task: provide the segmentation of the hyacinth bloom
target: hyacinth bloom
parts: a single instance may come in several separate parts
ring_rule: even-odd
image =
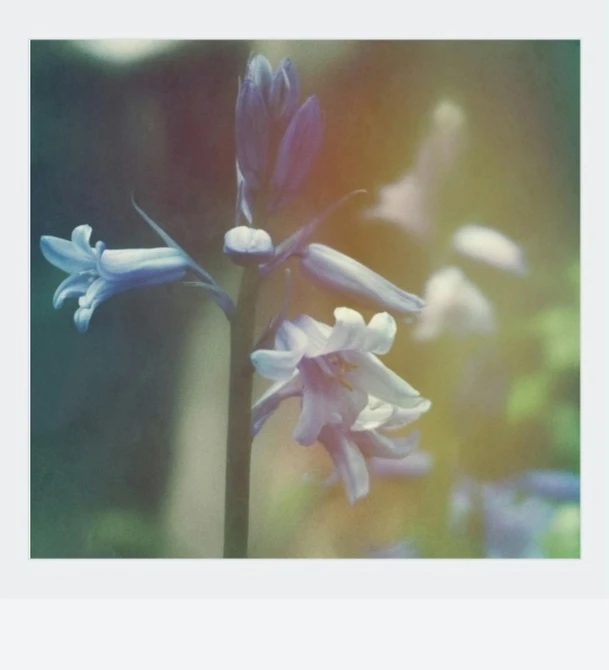
[[[275,394],[292,393],[300,384],[302,399],[301,413],[293,435],[295,440],[304,445],[309,445],[316,441],[325,425],[340,424],[349,428],[354,424],[360,412],[367,404],[369,394],[383,401],[405,408],[415,408],[422,400],[420,394],[410,385],[386,367],[375,354],[387,353],[392,345],[396,330],[395,320],[387,313],[376,314],[367,325],[359,313],[344,307],[335,309],[336,324],[333,328],[305,314],[290,321],[284,321],[277,331],[274,350],[257,350],[251,354],[252,363],[261,376],[284,384],[275,388]],[[266,397],[266,407],[272,406],[272,398]]]
[[[237,204],[238,215],[243,214],[248,222],[252,224],[258,202],[262,201],[271,210],[285,205],[297,194],[309,172],[321,146],[323,127],[319,102],[315,96],[311,96],[299,107],[299,83],[296,71],[290,59],[283,59],[275,73],[265,56],[255,55],[249,61],[244,80],[240,86],[236,106],[235,124],[236,134],[238,199]]]
[[[112,296],[134,288],[141,288],[181,280],[190,266],[190,262],[180,250],[170,248],[107,250],[103,242],[97,242],[94,248],[90,245],[91,227],[87,225],[75,227],[70,240],[49,236],[41,236],[41,251],[49,262],[69,275],[58,287],[53,298],[53,305],[58,310],[67,298],[78,298],[78,307],[73,317],[78,332],[85,332],[97,306]]]
[[[462,270],[456,267],[444,267],[432,274],[426,284],[424,293],[426,305],[413,332],[413,338],[420,340],[430,340],[446,332],[450,332],[457,335],[465,335],[477,333],[488,334],[495,330],[494,312],[490,302],[475,284],[468,280]]]
[[[395,436],[387,433],[404,427],[415,421],[432,406],[429,400],[421,399],[414,407],[404,408],[384,402],[370,395],[368,401],[351,426],[339,416],[322,428],[317,440],[327,449],[335,468],[334,473],[326,480],[325,485],[332,485],[340,480],[344,485],[348,500],[352,504],[369,494],[370,477],[419,477],[429,472],[432,464],[430,454],[417,450],[420,436],[417,430],[405,436]],[[286,382],[273,385],[255,404],[252,411],[252,422],[254,435],[258,432],[266,420],[285,398],[303,395],[303,381],[295,376]]]
[[[452,238],[453,248],[458,252],[472,259],[486,263],[503,270],[517,274],[524,274],[526,270],[523,251],[515,242],[502,233],[492,228],[474,224],[469,224],[461,227],[455,232]]]
[[[404,315],[419,312],[426,304],[424,300],[399,288],[383,277],[358,261],[336,250],[321,244],[314,243],[307,246],[300,258],[300,266],[304,274],[314,282],[324,287],[350,297],[354,297],[366,303]]]
[[[451,501],[451,522],[456,531],[462,530],[472,512],[478,505],[482,514],[484,551],[487,558],[543,558],[545,554],[543,540],[564,502],[579,503],[579,477],[572,473],[557,471],[528,471],[517,477],[497,482],[479,482],[463,476],[455,485]]]
[[[236,226],[225,233],[223,249],[224,253],[234,262],[239,265],[260,264],[268,261],[274,256],[274,248],[272,240],[270,236],[266,231],[245,226]]]

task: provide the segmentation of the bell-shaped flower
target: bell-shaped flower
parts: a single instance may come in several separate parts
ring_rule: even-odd
[[[405,315],[419,312],[425,305],[425,301],[415,295],[402,290],[380,275],[354,259],[325,245],[315,243],[307,246],[300,258],[300,266],[306,276],[312,281],[326,288],[357,299],[372,306],[389,310],[396,313]]]
[[[413,333],[414,338],[420,340],[430,340],[446,332],[458,335],[466,335],[476,333],[485,334],[493,332],[495,328],[494,312],[491,304],[475,284],[468,280],[461,269],[455,267],[445,267],[432,274],[426,284],[424,294],[426,307],[421,314]]]
[[[297,194],[309,172],[321,147],[323,132],[323,126],[320,105],[316,96],[310,96],[293,116],[280,142],[271,181],[271,208],[278,208],[286,204]]]
[[[261,376],[280,382],[300,383],[302,388],[302,409],[294,434],[294,439],[304,445],[310,445],[316,440],[325,425],[339,423],[350,427],[367,404],[369,393],[383,401],[407,408],[416,407],[421,401],[420,394],[415,389],[384,365],[374,354],[387,353],[392,345],[396,330],[395,320],[387,313],[376,314],[367,325],[360,314],[348,308],[336,308],[335,313],[336,323],[333,328],[303,314],[292,321],[286,321],[278,328],[275,339],[275,350],[257,350],[251,354],[252,363]]]
[[[81,225],[73,230],[71,241],[51,236],[42,236],[40,241],[42,253],[49,262],[70,275],[58,286],[53,299],[54,308],[60,308],[66,298],[78,298],[78,306],[73,319],[79,332],[85,332],[96,307],[111,296],[131,289],[151,286],[183,279],[192,264],[189,258],[177,248],[106,250],[103,242],[97,242],[94,248],[90,244],[91,226]]]
[[[518,274],[524,274],[526,269],[523,250],[519,245],[502,233],[492,228],[474,224],[469,224],[461,227],[455,232],[452,238],[453,248],[458,252],[474,260],[480,261],[506,271]]]
[[[236,226],[225,233],[223,251],[235,264],[242,265],[259,264],[269,261],[273,256],[274,252],[274,248],[272,240],[270,236],[265,230],[252,228],[248,226]]]

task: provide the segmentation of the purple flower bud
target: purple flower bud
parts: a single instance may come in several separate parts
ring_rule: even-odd
[[[248,63],[246,71],[246,79],[250,79],[257,87],[265,103],[269,97],[273,75],[272,68],[267,58],[263,55],[257,54],[252,57]]]
[[[318,153],[321,146],[323,130],[320,106],[316,96],[310,96],[293,116],[280,144],[271,183],[273,191],[271,207],[280,207],[284,205],[297,193],[308,174]]]
[[[269,121],[266,106],[260,89],[252,79],[245,79],[241,86],[237,99],[235,123],[236,133],[236,150],[239,169],[249,187],[255,189],[260,188],[264,181],[267,168],[269,136]]]
[[[297,72],[293,64],[290,59],[287,58],[282,61],[278,70],[274,75],[270,89],[269,104],[270,113],[273,120],[289,122],[292,117],[298,108],[299,94],[299,82]]]
[[[272,240],[269,234],[265,231],[261,229],[256,229],[246,226],[238,226],[230,230],[225,234],[223,252],[230,257],[232,261],[239,265],[245,265],[263,263],[268,261],[274,255],[274,248]]]
[[[401,314],[408,314],[418,312],[425,306],[425,302],[420,298],[401,289],[393,284],[383,277],[354,259],[331,248],[320,244],[310,244],[304,252],[301,258],[301,268],[310,279],[326,288],[357,298],[381,308]]]

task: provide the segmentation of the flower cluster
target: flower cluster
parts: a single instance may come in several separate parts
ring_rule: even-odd
[[[431,403],[425,399],[409,384],[384,365],[375,354],[385,354],[391,349],[396,333],[396,320],[387,313],[375,314],[367,325],[359,312],[343,307],[335,310],[336,324],[331,327],[306,315],[282,323],[276,334],[274,350],[256,350],[251,357],[252,363],[260,375],[276,382],[253,406],[253,432],[257,433],[265,421],[286,397],[297,396],[301,397],[301,412],[293,434],[294,441],[306,446],[318,441],[326,448],[345,487],[349,499],[352,504],[369,492],[369,459],[403,459],[417,447],[417,436],[393,437],[385,432],[407,426],[429,409]]]

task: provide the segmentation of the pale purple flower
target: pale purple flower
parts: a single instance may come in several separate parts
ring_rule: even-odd
[[[472,259],[486,263],[503,270],[523,275],[526,271],[523,251],[521,247],[501,232],[492,228],[474,224],[469,224],[461,227],[455,232],[452,238],[453,248],[460,253]]]
[[[294,434],[294,439],[305,446],[316,441],[325,425],[339,424],[350,428],[367,404],[369,395],[403,408],[415,408],[423,399],[415,389],[384,365],[374,354],[387,353],[392,345],[396,330],[395,320],[387,313],[376,314],[366,326],[362,315],[345,307],[335,309],[336,324],[333,328],[303,314],[292,321],[286,321],[277,329],[274,350],[257,350],[251,354],[252,363],[261,376],[289,385],[290,390],[300,383],[302,396],[302,409]],[[287,393],[283,385],[278,385],[274,394]],[[272,405],[272,401],[267,398],[265,407]]]
[[[268,261],[274,256],[274,248],[272,240],[269,234],[265,230],[252,228],[248,226],[236,226],[225,233],[223,249],[224,253],[235,263],[239,265],[260,264]]]
[[[401,289],[371,269],[354,259],[325,245],[315,243],[307,246],[300,256],[300,266],[304,274],[312,281],[320,285],[378,308],[383,308],[402,315],[420,312],[426,302],[417,296]]]
[[[465,335],[477,333],[486,334],[495,331],[495,320],[493,306],[476,285],[467,278],[461,269],[452,266],[442,268],[433,273],[426,283],[424,294],[426,307],[421,314],[413,333],[414,338],[420,340],[433,339],[446,332],[458,335]]]

